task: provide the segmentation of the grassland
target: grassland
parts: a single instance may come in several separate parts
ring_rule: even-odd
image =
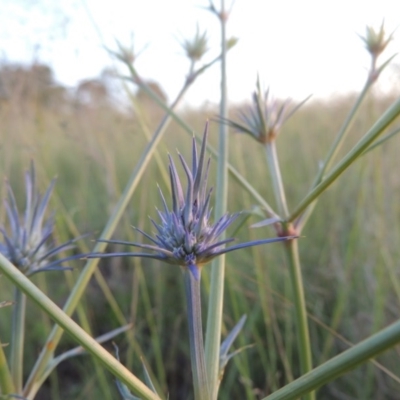
[[[323,195],[299,242],[301,253],[313,350],[313,362],[317,365],[399,318],[400,290],[400,223],[399,138],[395,138],[366,155]],[[23,208],[23,174],[32,158],[36,163],[42,191],[56,175],[57,183],[51,206],[57,213],[55,238],[60,241],[91,231],[94,239],[104,225],[147,141],[163,113],[149,102],[140,99],[124,111],[116,109],[105,93],[101,101],[84,101],[65,92],[42,92],[29,80],[4,96],[0,105],[0,176],[9,179]],[[130,321],[134,324],[133,331],[115,340],[120,348],[122,361],[140,376],[142,356],[164,392],[172,399],[187,399],[191,384],[189,352],[186,337],[184,291],[179,269],[148,261],[113,259],[101,263],[75,318],[82,323],[80,312],[87,315],[91,333],[97,336]],[[224,316],[225,333],[245,313],[248,319],[236,347],[252,344],[229,363],[221,388],[220,399],[259,399],[298,376],[298,355],[294,333],[292,304],[286,262],[280,245],[276,244],[228,255]],[[322,159],[353,102],[354,95],[321,101],[311,100],[286,124],[278,141],[278,148],[289,205],[294,207],[305,194]],[[156,218],[155,208],[160,206],[157,183],[167,192],[167,152],[174,154],[177,147],[184,155],[190,150],[190,137],[178,127],[172,124],[146,172],[114,237],[121,239],[138,239],[131,225],[151,231],[148,215]],[[377,359],[381,366],[370,363],[350,373],[319,391],[318,399],[396,399],[400,390],[400,348],[396,347]],[[95,366],[88,355],[63,362],[51,376],[38,395],[38,399],[114,399],[118,397],[111,375]],[[245,136],[231,132],[230,161],[272,205],[274,201],[263,150]],[[51,326],[51,321],[29,303],[25,366],[28,372]],[[78,263],[74,271],[39,274],[32,279],[61,306],[82,265]],[[371,95],[366,101],[345,146],[348,150],[390,103],[394,97]],[[254,210],[255,201],[231,178],[228,211]],[[214,117],[216,110],[209,109],[182,109],[179,114],[197,132],[202,131],[206,119]],[[266,228],[255,230],[247,227],[260,219],[252,215],[234,236],[244,240],[273,236],[274,232]],[[10,308],[0,310],[1,341],[9,341]],[[0,281],[1,300],[12,298],[12,289],[4,276]],[[211,143],[216,143],[217,123],[211,123]],[[66,336],[58,351],[75,346]],[[209,288],[209,277],[206,271],[203,288],[206,293]],[[82,252],[93,243],[88,240],[80,244]],[[5,184],[0,186],[0,197],[5,198]],[[3,222],[5,211],[1,206],[0,215]],[[28,95],[20,88],[29,87]],[[112,352],[111,343],[105,345]]]

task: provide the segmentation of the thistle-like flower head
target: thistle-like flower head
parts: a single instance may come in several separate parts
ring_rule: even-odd
[[[36,186],[35,171],[33,163],[31,163],[30,170],[25,173],[26,201],[25,212],[21,217],[19,213],[16,200],[11,186],[7,182],[8,198],[5,202],[5,206],[9,224],[9,232],[7,232],[4,226],[0,226],[0,231],[3,235],[4,243],[0,243],[0,252],[24,273],[27,275],[46,270],[63,269],[59,263],[75,258],[80,258],[80,256],[73,256],[55,261],[50,261],[53,257],[62,251],[72,248],[72,244],[75,240],[68,241],[62,245],[56,247],[51,243],[51,237],[54,226],[54,217],[52,216],[45,221],[45,212],[56,180],[53,180],[42,197]]]
[[[287,100],[282,103],[270,97],[269,89],[263,94],[259,79],[257,80],[256,90],[253,95],[253,104],[245,110],[237,112],[241,122],[235,122],[229,119],[221,119],[221,122],[225,123],[239,132],[248,134],[260,143],[265,144],[275,140],[283,124],[307,101],[309,97],[304,100],[290,111],[287,110],[291,100]]]
[[[209,206],[212,189],[207,189],[207,181],[210,164],[210,158],[205,164],[205,150],[208,131],[208,127],[206,127],[204,134],[200,155],[198,155],[195,139],[193,139],[192,156],[192,165],[191,169],[179,153],[179,157],[187,178],[187,186],[186,193],[184,193],[176,167],[172,158],[170,157],[169,171],[172,191],[172,210],[169,209],[164,197],[160,189],[164,211],[159,213],[161,223],[153,223],[158,233],[154,242],[163,251],[165,261],[191,268],[195,265],[197,268],[206,263],[216,256],[224,252],[225,243],[232,241],[234,239],[218,240],[221,235],[233,221],[237,218],[238,214],[222,216],[213,226],[210,221],[210,211]]]
[[[235,221],[239,214],[225,215],[218,219],[216,223],[212,224],[210,216],[210,199],[212,190],[207,188],[207,180],[209,172],[210,159],[205,163],[205,154],[208,131],[208,123],[204,132],[200,155],[194,138],[193,140],[191,168],[179,153],[179,158],[185,173],[187,181],[187,188],[184,192],[173,158],[169,157],[170,162],[169,171],[172,195],[172,208],[170,209],[160,189],[160,193],[163,205],[163,211],[158,211],[160,223],[151,220],[156,230],[154,237],[136,228],[142,234],[153,243],[151,244],[144,244],[114,240],[104,242],[128,245],[150,250],[155,253],[111,253],[107,254],[95,253],[88,255],[89,258],[123,256],[147,257],[160,260],[169,264],[178,265],[191,271],[195,278],[199,279],[201,266],[205,264],[217,256],[241,248],[288,239],[289,238],[278,238],[266,239],[238,244],[230,247],[224,247],[228,243],[234,241],[234,238],[222,239],[221,237],[224,231]]]

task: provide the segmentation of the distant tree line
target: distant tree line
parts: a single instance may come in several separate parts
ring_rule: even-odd
[[[9,104],[24,108],[33,104],[59,111],[105,107],[114,108],[116,104],[116,98],[121,91],[117,79],[112,71],[105,69],[100,77],[84,79],[74,87],[67,87],[59,83],[55,79],[53,71],[49,66],[39,63],[27,65],[12,63],[3,63],[0,67],[0,107]],[[134,94],[139,103],[146,107],[150,106],[151,100],[141,89]],[[148,84],[162,99],[167,100],[166,96],[159,84],[149,80]]]

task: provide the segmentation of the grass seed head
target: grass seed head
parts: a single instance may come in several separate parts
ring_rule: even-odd
[[[229,119],[221,119],[220,121],[230,126],[240,133],[246,133],[262,144],[266,144],[275,140],[279,133],[283,125],[304,103],[308,98],[304,100],[299,104],[289,111],[288,108],[290,102],[289,98],[283,102],[277,100],[270,97],[269,89],[263,93],[261,87],[259,79],[257,79],[257,83],[256,90],[253,94],[252,105],[238,112],[240,123]]]
[[[200,61],[208,50],[208,40],[206,31],[201,33],[197,25],[196,33],[193,39],[185,39],[180,43],[186,55],[193,63]]]
[[[388,36],[386,35],[384,27],[384,23],[383,21],[379,30],[375,30],[373,27],[369,26],[366,27],[366,33],[364,37],[360,36],[363,41],[364,41],[366,49],[370,53],[373,58],[377,58],[385,49],[389,43],[393,38],[393,33]]]

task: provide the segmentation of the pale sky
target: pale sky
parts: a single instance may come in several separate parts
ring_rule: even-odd
[[[147,47],[137,60],[136,67],[143,77],[158,81],[171,99],[181,87],[188,65],[176,38],[193,37],[197,23],[201,30],[207,29],[210,50],[205,57],[205,61],[213,59],[219,50],[219,25],[216,17],[200,7],[210,4],[206,0],[0,0],[0,49],[3,62],[31,62],[35,59],[52,67],[58,82],[72,87],[81,79],[97,77],[105,67],[116,66],[125,74],[125,70],[109,56],[103,47],[115,48],[115,39],[128,44],[133,33],[136,50]],[[378,28],[384,18],[388,33],[400,26],[400,0],[337,0],[333,1],[315,0],[236,0],[227,27],[229,36],[235,36],[240,40],[228,57],[228,96],[232,102],[249,99],[254,89],[257,73],[265,87],[269,86],[276,97],[302,99],[311,94],[315,97],[323,97],[361,89],[369,66],[369,57],[357,33],[364,35],[366,24]],[[215,65],[200,78],[186,97],[187,104],[196,105],[219,102],[219,64]],[[400,55],[394,61],[394,66],[386,71],[380,83],[381,91],[393,87],[400,89]],[[382,55],[381,63],[400,50],[400,28],[395,33],[395,39]],[[220,0],[215,0],[214,4],[219,7]]]

